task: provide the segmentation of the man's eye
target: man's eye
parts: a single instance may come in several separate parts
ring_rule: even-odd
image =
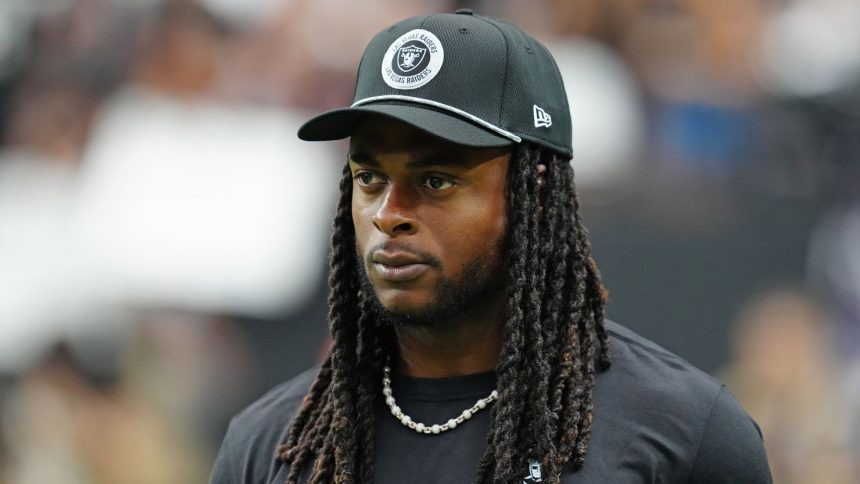
[[[447,179],[439,176],[427,176],[424,181],[424,185],[434,190],[444,190],[453,186],[454,186],[454,183]]]
[[[368,186],[381,182],[380,178],[372,173],[368,172],[359,172],[354,175],[354,179],[362,186]]]

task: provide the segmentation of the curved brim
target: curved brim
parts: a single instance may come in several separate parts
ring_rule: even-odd
[[[368,115],[379,115],[401,121],[423,131],[457,144],[476,147],[499,147],[513,144],[512,140],[469,121],[454,114],[437,111],[426,107],[404,104],[391,104],[375,103],[360,106],[333,110],[318,115],[305,123],[298,131],[298,138],[307,141],[325,141],[341,139],[351,136],[360,121]]]

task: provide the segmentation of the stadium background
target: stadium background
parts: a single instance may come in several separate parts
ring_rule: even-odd
[[[608,315],[724,380],[762,426],[776,483],[859,483],[860,343],[860,4],[854,0],[543,0],[539,1],[153,0],[4,0],[0,4],[0,483],[181,483],[205,481],[229,417],[268,388],[313,364],[325,346],[325,280],[327,237],[344,143],[312,144],[297,141],[294,130],[313,113],[348,104],[362,48],[374,33],[404,16],[465,8],[515,21],[547,45],[560,63],[572,105],[575,166],[594,252],[610,292]]]

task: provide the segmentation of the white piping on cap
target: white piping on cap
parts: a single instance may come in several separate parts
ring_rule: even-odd
[[[428,105],[452,112],[478,124],[496,133],[517,143],[519,143],[523,140],[518,136],[478,117],[452,106],[435,101],[416,97],[401,95],[382,95],[362,99],[355,102],[350,106],[352,107],[383,100],[394,100],[411,102]]]

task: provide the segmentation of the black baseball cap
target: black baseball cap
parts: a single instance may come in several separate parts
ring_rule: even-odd
[[[361,119],[371,113],[393,118],[455,143],[478,147],[506,146],[526,140],[554,150],[570,158],[572,154],[570,112],[561,76],[555,61],[546,48],[515,25],[496,19],[477,15],[465,9],[452,14],[436,14],[406,19],[378,33],[367,46],[358,69],[355,95],[351,106],[322,113],[305,123],[298,131],[298,137],[309,142],[341,139],[350,136]]]

